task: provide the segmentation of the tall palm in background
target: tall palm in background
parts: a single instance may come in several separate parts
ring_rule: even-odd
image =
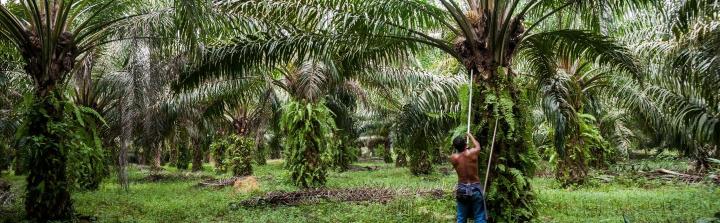
[[[21,64],[19,56],[8,46],[0,44],[0,81],[0,88],[4,89],[0,94],[0,135],[2,138],[0,141],[0,153],[3,157],[0,161],[0,171],[7,170],[14,158],[18,155],[16,151],[11,150],[9,146],[14,144],[13,140],[15,133],[22,125],[25,98],[32,91],[32,84],[28,78],[21,72]],[[21,168],[21,165],[13,165],[15,172],[21,173],[26,170]]]
[[[431,148],[442,147],[446,137],[461,121],[459,87],[468,80],[460,76],[445,76],[423,71],[416,67],[406,67],[402,69],[387,69],[373,73],[367,73],[363,79],[374,79],[365,85],[368,92],[369,104],[362,107],[361,116],[371,120],[371,117],[384,117],[380,120],[370,121],[365,121],[362,127],[364,134],[383,137],[385,149],[388,153],[391,139],[399,160],[404,158],[406,152],[409,157],[411,172],[416,175],[429,174],[432,170],[431,158],[436,158]]]
[[[619,32],[627,44],[632,46],[649,74],[647,80],[642,84],[632,80],[622,79],[614,82],[615,92],[613,96],[621,100],[624,106],[634,111],[644,133],[655,137],[657,146],[675,149],[696,160],[696,170],[701,171],[706,170],[709,165],[707,158],[713,152],[717,154],[717,149],[720,144],[720,97],[717,93],[720,76],[718,72],[718,52],[720,41],[720,32],[717,13],[720,7],[716,1],[693,0],[663,5],[663,8],[638,13],[621,27]]]
[[[182,111],[195,107],[199,104],[204,106],[204,113],[200,114],[201,120],[208,120],[218,125],[216,129],[208,130],[220,133],[219,137],[239,138],[245,141],[254,141],[254,148],[243,148],[243,152],[238,155],[242,157],[245,175],[252,174],[250,163],[254,153],[259,164],[265,159],[263,154],[265,133],[272,121],[278,107],[278,100],[269,77],[258,75],[253,75],[238,79],[218,79],[204,83],[201,87],[178,95],[176,102],[169,103],[177,110]],[[227,159],[236,159],[231,157]],[[221,159],[223,157],[215,157]]]
[[[553,161],[557,162],[556,177],[565,185],[582,183],[586,177],[589,164],[591,160],[598,161],[592,163],[599,164],[605,162],[609,155],[609,145],[602,136],[597,126],[595,117],[598,101],[603,95],[601,90],[607,86],[607,82],[611,75],[621,75],[611,70],[599,68],[594,68],[592,63],[581,59],[564,59],[556,58],[549,61],[555,63],[548,65],[555,68],[549,70],[529,71],[534,74],[533,85],[537,88],[535,93],[534,102],[538,104],[544,116],[543,122],[537,124],[538,129],[544,128],[546,122],[552,131],[544,134],[553,136],[552,147],[557,156]]]
[[[202,119],[209,105],[201,101],[198,107],[189,106],[185,103],[177,104],[182,95],[175,95],[171,89],[171,82],[177,78],[182,67],[194,56],[199,44],[205,40],[208,33],[221,34],[218,28],[223,26],[222,17],[210,11],[203,11],[209,3],[205,1],[144,1],[141,7],[135,7],[127,12],[135,15],[122,26],[115,28],[117,33],[122,33],[124,38],[111,42],[105,51],[109,55],[107,59],[112,62],[103,67],[112,69],[118,75],[111,75],[115,81],[123,83],[117,91],[125,92],[124,96],[118,99],[121,106],[112,113],[116,120],[111,126],[117,127],[120,142],[118,154],[119,168],[119,179],[124,189],[128,186],[125,168],[128,162],[128,153],[135,149],[136,158],[144,164],[150,162],[153,173],[158,173],[161,169],[163,148],[174,148],[173,142],[178,132],[187,133],[188,128],[194,130],[189,132],[201,133],[195,127],[213,126],[204,122],[200,125],[186,125],[176,128],[190,118]],[[187,138],[183,138],[184,145],[188,145]],[[203,134],[211,130],[205,128]],[[203,139],[203,135],[194,135]],[[208,23],[213,20],[217,23]]]

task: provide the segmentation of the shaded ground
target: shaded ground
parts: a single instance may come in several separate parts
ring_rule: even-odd
[[[257,179],[260,185],[260,191],[249,194],[235,193],[232,187],[217,188],[200,188],[195,186],[202,181],[201,177],[170,179],[153,182],[146,180],[147,171],[130,167],[131,191],[127,193],[119,191],[114,179],[108,179],[97,192],[77,192],[73,194],[76,208],[81,215],[95,216],[99,222],[449,222],[454,220],[455,208],[453,196],[447,193],[441,197],[425,196],[401,196],[385,203],[373,202],[358,202],[342,203],[323,201],[319,203],[304,205],[248,208],[234,207],[230,204],[263,195],[267,192],[280,191],[297,191],[296,187],[285,181],[287,173],[278,161],[272,161],[268,165],[255,167]],[[539,177],[532,181],[538,196],[539,222],[622,222],[625,215],[632,222],[692,222],[711,217],[720,210],[720,187],[702,183],[689,184],[680,182],[647,179],[631,176],[617,176],[608,182],[599,178],[594,178],[586,185],[578,188],[568,189],[559,188],[553,179]],[[356,164],[360,166],[381,166],[377,170],[333,173],[328,178],[328,188],[333,189],[369,187],[379,187],[398,190],[422,190],[441,189],[450,191],[456,180],[452,174],[446,175],[437,171],[432,175],[424,177],[412,177],[407,169],[398,169],[380,162]],[[13,183],[13,191],[20,192],[20,187],[24,182],[23,177],[3,176]],[[22,209],[20,200],[9,211]],[[212,173],[210,168],[205,168],[208,175]],[[223,175],[216,178],[228,178],[231,176]],[[170,173],[178,172],[168,167]]]

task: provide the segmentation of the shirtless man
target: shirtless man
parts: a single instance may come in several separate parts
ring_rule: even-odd
[[[467,148],[466,137],[458,136],[453,141],[453,146],[455,153],[450,157],[453,166],[458,176],[458,184],[456,188],[457,218],[457,223],[466,223],[469,218],[474,218],[476,223],[486,223],[485,210],[482,191],[482,187],[478,173],[478,155],[481,149],[479,143],[469,132],[467,136],[474,144],[474,148]]]

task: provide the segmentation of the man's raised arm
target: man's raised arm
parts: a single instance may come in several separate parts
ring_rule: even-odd
[[[481,148],[479,142],[475,139],[473,135],[469,133],[466,133],[467,137],[471,140],[474,146],[475,147],[471,148],[469,152],[472,153],[476,153],[476,154],[480,152]]]

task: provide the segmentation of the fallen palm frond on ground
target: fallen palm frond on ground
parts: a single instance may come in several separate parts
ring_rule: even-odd
[[[219,189],[228,186],[233,186],[236,192],[248,193],[249,192],[255,191],[259,189],[259,184],[257,180],[254,176],[244,176],[240,177],[236,176],[231,178],[223,179],[208,179],[201,182],[196,185],[196,187],[201,188],[210,188]]]
[[[199,173],[191,172],[180,172],[176,173],[166,172],[162,172],[152,173],[143,178],[138,181],[143,182],[165,182],[172,181],[195,180],[214,180],[214,176],[208,174],[203,172],[197,172]]]
[[[705,182],[712,183],[720,185],[720,178],[717,174],[701,175],[696,175],[688,173],[683,173],[671,170],[661,168],[650,171],[640,171],[629,174],[624,175],[620,175],[608,172],[605,172],[595,176],[592,178],[600,180],[605,183],[609,183],[615,181],[617,177],[624,178],[645,179],[649,180],[666,181],[670,181],[682,183],[700,183]]]
[[[375,163],[384,162],[382,157],[362,157],[358,159],[357,162]]]
[[[651,172],[644,173],[645,176],[650,178],[657,179],[673,180],[674,179],[689,183],[695,183],[700,182],[705,180],[706,178],[702,176],[681,173],[665,169],[658,169]],[[720,184],[720,177],[715,175],[707,177],[716,184]]]
[[[233,185],[238,179],[241,179],[245,177],[230,177],[232,178],[222,179],[207,179],[197,184],[196,187],[206,187],[221,188],[227,186]]]
[[[271,192],[261,197],[249,199],[236,203],[231,203],[231,207],[252,207],[265,206],[288,205],[310,204],[323,201],[338,202],[358,202],[365,201],[385,203],[397,197],[418,195],[421,196],[429,196],[437,198],[444,196],[446,192],[440,189],[414,191],[412,190],[397,190],[385,188],[349,188],[345,189],[311,189],[292,192]]]
[[[349,171],[372,171],[379,170],[383,168],[382,166],[365,166],[351,165],[349,169]]]

